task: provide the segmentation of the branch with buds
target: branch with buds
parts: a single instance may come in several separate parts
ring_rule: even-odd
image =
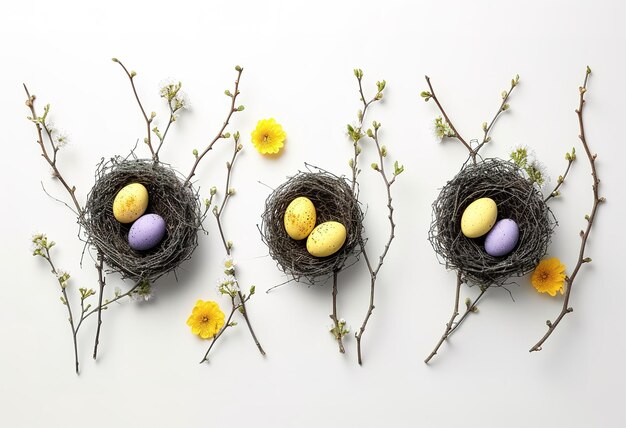
[[[502,92],[501,96],[502,100],[500,105],[496,113],[490,122],[483,122],[482,126],[483,134],[482,141],[476,147],[472,147],[468,141],[462,137],[446,112],[436,94],[430,79],[428,76],[425,76],[429,89],[428,91],[422,91],[420,95],[427,102],[431,99],[435,102],[439,110],[443,116],[444,120],[439,119],[440,126],[447,130],[440,135],[443,137],[454,138],[463,144],[466,148],[473,163],[476,164],[476,158],[480,150],[483,146],[491,141],[490,133],[495,123],[501,114],[510,108],[508,101],[512,92],[519,84],[519,75],[516,75],[511,81],[511,85],[509,89]],[[449,125],[449,130],[444,127]]]
[[[541,351],[544,343],[549,338],[566,315],[572,312],[573,310],[569,303],[574,282],[582,266],[593,261],[585,255],[586,245],[600,205],[606,201],[605,197],[601,197],[599,189],[600,181],[598,177],[596,166],[597,154],[592,153],[586,138],[583,116],[588,79],[591,73],[591,69],[587,67],[583,84],[579,89],[579,105],[576,111],[578,119],[580,133],[579,137],[590,165],[592,180],[593,203],[590,214],[585,215],[586,225],[585,230],[581,230],[579,234],[581,241],[578,252],[578,260],[571,274],[565,278],[565,296],[561,311],[554,321],[547,320],[546,323],[548,329],[544,336],[528,351],[532,352]],[[575,158],[575,153],[573,150],[568,159],[568,170],[571,163]]]
[[[362,82],[363,78],[363,71],[355,68],[354,73],[357,80],[362,109],[358,111],[356,125],[348,125],[348,134],[353,144],[354,155],[349,161],[353,179],[352,188],[356,198],[358,199],[356,188],[360,171],[358,161],[362,151],[360,143],[365,136],[374,144],[377,155],[377,162],[371,163],[371,168],[378,173],[385,187],[389,226],[389,235],[376,264],[371,259],[366,248],[366,243],[364,239],[360,240],[361,253],[364,259],[370,275],[370,295],[368,309],[361,325],[355,334],[357,345],[357,355],[359,365],[363,362],[362,353],[362,339],[368,323],[375,308],[375,292],[378,275],[395,237],[394,207],[391,189],[397,178],[405,169],[396,160],[393,164],[393,172],[388,172],[388,148],[381,144],[379,133],[381,126],[379,122],[373,121],[371,128],[364,129],[364,121],[369,108],[374,103],[383,99],[383,92],[387,84],[384,80],[376,82],[377,91],[369,101],[364,94]],[[334,314],[335,329],[341,331],[341,329],[335,313]],[[335,307],[336,293],[333,293],[333,303]]]
[[[243,149],[243,145],[240,142],[240,132],[235,132],[232,139],[233,143],[233,152],[230,160],[226,162],[226,178],[224,188],[224,196],[221,204],[214,205],[212,211],[216,221],[226,256],[224,264],[224,273],[226,276],[219,285],[219,292],[223,295],[228,295],[231,301],[231,311],[226,322],[222,328],[213,338],[203,358],[200,363],[207,361],[209,354],[216,342],[228,328],[235,326],[236,322],[232,321],[235,312],[239,311],[244,318],[253,339],[261,355],[265,355],[265,352],[256,336],[251,324],[247,310],[246,304],[255,293],[255,286],[251,286],[247,294],[242,292],[239,286],[236,274],[235,265],[232,258],[232,253],[233,243],[226,238],[223,225],[223,216],[225,207],[232,196],[235,195],[235,188],[231,187],[232,173],[238,156]],[[210,191],[210,199],[207,205],[210,205],[214,197],[217,193],[217,189],[214,186]]]

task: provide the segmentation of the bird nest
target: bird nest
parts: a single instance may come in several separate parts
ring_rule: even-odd
[[[524,175],[522,171],[513,163],[499,159],[484,159],[475,164],[467,163],[456,176],[444,186],[432,206],[432,221],[429,233],[429,240],[440,260],[446,267],[457,270],[468,279],[482,286],[501,285],[511,276],[521,276],[533,270],[546,252],[556,222],[541,193]],[[461,230],[461,218],[464,211],[471,202],[484,197],[488,197],[495,201],[498,208],[498,220],[506,218],[514,220],[519,225],[519,240],[513,251],[504,257],[492,257],[484,251],[484,238],[472,239],[465,237]]]
[[[107,162],[101,162],[96,171],[96,182],[89,194],[83,215],[80,220],[81,224],[86,231],[87,243],[92,245],[101,253],[109,271],[118,272],[125,278],[130,278],[136,281],[153,281],[165,274],[176,270],[182,262],[190,258],[197,245],[197,232],[202,226],[201,206],[198,194],[191,185],[184,185],[184,178],[167,164],[144,159],[127,159],[116,157]],[[135,251],[129,247],[128,236],[131,224],[121,224],[114,216],[112,208],[115,197],[122,188],[131,183],[140,183],[146,187],[149,195],[149,202],[146,213],[156,213],[164,219],[166,224],[166,234],[162,241],[154,248],[147,251]]]
[[[363,213],[351,183],[344,177],[339,177],[320,169],[297,173],[274,190],[267,198],[260,228],[263,242],[268,246],[270,256],[276,261],[278,268],[298,281],[303,278],[312,284],[325,280],[336,271],[341,270],[346,267],[349,257],[357,255],[362,234],[363,222]],[[337,221],[344,225],[347,233],[344,245],[338,252],[327,257],[315,257],[309,254],[306,248],[306,239],[298,241],[291,238],[287,233],[284,226],[284,217],[287,206],[296,198],[301,196],[307,197],[315,205],[318,224],[328,221]]]

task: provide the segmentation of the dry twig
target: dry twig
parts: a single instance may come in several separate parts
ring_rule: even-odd
[[[574,310],[569,304],[574,281],[582,266],[587,263],[591,263],[591,258],[585,256],[586,245],[600,204],[606,201],[605,197],[600,197],[599,188],[600,180],[597,173],[596,164],[597,154],[592,154],[586,138],[583,117],[583,111],[585,104],[585,95],[587,91],[587,86],[588,80],[591,70],[587,67],[583,85],[579,89],[579,105],[576,111],[578,119],[580,133],[579,137],[588,159],[590,165],[592,178],[593,201],[591,213],[585,217],[587,221],[587,225],[584,231],[580,231],[579,235],[581,239],[577,262],[573,271],[565,280],[566,286],[565,296],[561,311],[554,321],[547,320],[546,322],[548,329],[544,336],[528,351],[531,352],[541,351],[544,343],[551,335],[565,316]]]

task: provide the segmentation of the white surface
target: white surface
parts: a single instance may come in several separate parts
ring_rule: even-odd
[[[3,126],[1,255],[3,292],[0,309],[0,425],[5,426],[254,426],[422,426],[435,427],[620,426],[623,393],[625,345],[621,310],[626,294],[621,277],[624,203],[619,189],[625,182],[623,163],[624,42],[626,7],[619,1],[444,2],[372,1],[299,4],[290,1],[208,2],[202,6],[169,2],[34,2],[5,3],[2,27],[3,92],[0,115]],[[197,298],[219,299],[215,285],[223,255],[212,220],[191,263],[185,264],[179,285],[171,278],[159,282],[157,299],[146,304],[125,303],[105,313],[99,362],[90,359],[95,323],[86,325],[80,336],[81,376],[73,375],[70,334],[56,284],[42,261],[29,256],[30,235],[43,230],[58,243],[56,257],[74,276],[73,286],[97,286],[93,264],[78,265],[82,248],[69,212],[43,194],[39,182],[63,197],[38,154],[33,127],[26,119],[22,81],[37,95],[40,108],[50,101],[56,124],[70,132],[73,144],[61,153],[60,165],[83,201],[91,184],[94,167],[100,158],[126,153],[145,132],[126,77],[109,59],[115,55],[138,72],[137,85],[148,108],[166,113],[157,95],[157,83],[170,75],[182,80],[194,107],[175,126],[161,156],[182,171],[190,169],[192,148],[202,148],[223,119],[235,64],[244,65],[241,101],[246,107],[230,128],[241,130],[246,148],[235,171],[234,184],[238,191],[227,211],[226,230],[233,242],[243,284],[255,283],[260,291],[248,309],[268,357],[261,359],[243,323],[228,333],[214,351],[209,366],[197,364],[207,344],[192,336],[185,322]],[[560,309],[561,301],[536,294],[525,278],[513,290],[515,302],[504,292],[493,291],[429,366],[423,364],[450,314],[455,277],[438,264],[426,239],[432,199],[467,157],[461,144],[432,142],[430,127],[437,110],[419,98],[427,72],[456,124],[468,138],[479,138],[481,122],[491,118],[511,77],[519,73],[522,80],[483,155],[504,157],[514,144],[530,144],[555,180],[564,166],[563,154],[574,145],[582,156],[574,110],[587,63],[593,68],[585,117],[589,142],[598,155],[598,169],[608,203],[601,208],[587,252],[594,260],[576,280],[571,302],[574,309],[540,353],[527,353]],[[374,106],[370,118],[383,122],[382,140],[406,168],[394,190],[399,235],[379,278],[376,310],[364,338],[364,367],[356,365],[355,339],[346,340],[347,355],[341,356],[326,328],[331,307],[330,289],[290,285],[270,294],[261,292],[283,280],[255,230],[268,189],[256,181],[275,186],[309,162],[345,174],[351,146],[343,133],[359,106],[352,68],[363,69],[368,92],[379,78],[389,82],[384,103]],[[563,189],[564,198],[551,205],[560,222],[549,253],[573,267],[583,219],[591,204],[589,166],[581,155]],[[340,313],[355,330],[365,313],[368,295],[367,274],[362,264],[341,275]],[[287,148],[280,159],[263,159],[248,142],[257,119],[274,116],[288,132]],[[381,185],[372,171],[364,167],[362,193],[369,206],[367,232],[373,252],[387,237]],[[227,151],[223,145],[209,154],[198,176],[200,186],[222,185]],[[364,166],[373,160],[372,148],[365,146]],[[109,291],[121,283],[111,275]],[[463,297],[476,291],[463,289]]]

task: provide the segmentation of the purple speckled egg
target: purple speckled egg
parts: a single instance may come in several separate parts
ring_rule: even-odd
[[[516,222],[511,219],[502,219],[495,223],[493,227],[486,236],[484,243],[485,251],[490,255],[496,257],[504,256],[510,253],[516,246],[519,238],[519,228]]]
[[[145,214],[136,220],[131,227],[128,236],[128,241],[131,248],[138,251],[143,251],[151,249],[158,245],[164,237],[166,232],[166,225],[164,219],[160,216],[156,214]]]

